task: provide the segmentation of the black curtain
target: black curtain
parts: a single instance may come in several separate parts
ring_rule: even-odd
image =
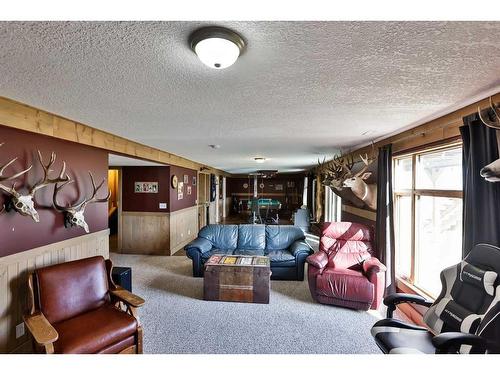
[[[486,165],[499,158],[496,134],[495,130],[484,125],[479,118],[478,113],[463,118],[464,126],[460,128],[463,144],[463,242],[462,249],[464,258],[476,243],[486,243],[500,247],[500,182],[489,182],[480,176],[480,170]]]
[[[380,260],[387,267],[386,280],[386,294],[391,294],[396,292],[395,277],[395,256],[393,202],[392,179],[392,145],[390,144],[379,148],[377,178],[377,205],[376,228],[376,245]]]

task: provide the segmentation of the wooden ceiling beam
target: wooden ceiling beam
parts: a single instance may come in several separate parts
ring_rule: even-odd
[[[393,143],[393,153],[398,153],[425,145],[460,137],[460,133],[459,129],[463,124],[463,117],[470,115],[477,112],[478,106],[482,109],[489,107],[489,97],[454,111],[450,113],[410,129],[401,132],[378,141],[373,144],[377,153],[379,147]],[[371,151],[373,145],[367,145],[350,151],[345,155],[352,155],[356,160],[360,161],[359,156]],[[492,96],[494,103],[500,102],[500,93],[497,93]],[[317,169],[314,166],[313,170]]]
[[[4,97],[0,97],[0,125],[40,134],[64,140],[82,144],[106,150],[112,153],[164,164],[183,167],[199,171],[205,166],[204,171],[224,176],[232,176],[229,173],[195,162],[183,157],[124,138],[63,117]]]

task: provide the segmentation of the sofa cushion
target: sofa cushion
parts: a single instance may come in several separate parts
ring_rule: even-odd
[[[234,250],[233,250],[213,248],[209,251],[201,254],[201,257],[204,262],[205,261],[209,259],[212,255],[232,255],[234,251]]]
[[[126,339],[135,334],[137,330],[137,321],[130,315],[109,304],[107,304],[97,309],[93,310],[53,325],[59,335],[58,339],[54,344],[56,353],[63,353],[86,354],[98,352],[113,344]]]
[[[266,251],[265,255],[269,257],[271,262],[271,265],[278,266],[294,266],[295,264],[295,257],[287,250],[272,250],[270,251]]]
[[[374,296],[374,291],[373,284],[363,275],[362,271],[347,269],[339,269],[328,267],[321,274],[317,275],[316,282],[316,294],[343,300],[372,303]]]
[[[202,228],[197,236],[204,238],[208,240],[212,243],[214,248],[222,249],[233,250],[237,248],[238,235],[238,225],[225,225],[211,224]]]
[[[238,235],[237,248],[241,250],[264,250],[266,245],[266,230],[265,225],[243,224],[238,226]]]
[[[235,250],[234,251],[234,255],[239,255],[258,256],[263,256],[264,254],[264,250],[258,249],[237,249]]]
[[[270,251],[277,250],[288,249],[294,241],[305,239],[304,231],[298,227],[291,225],[267,225],[265,231],[266,229],[266,249]]]

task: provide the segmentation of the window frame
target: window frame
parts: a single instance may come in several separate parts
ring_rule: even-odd
[[[463,190],[424,189],[416,189],[416,174],[418,157],[438,151],[455,149],[463,147],[461,141],[453,140],[455,141],[443,144],[399,154],[393,155],[392,160],[392,176],[393,198],[395,215],[394,219],[394,223],[399,223],[398,199],[401,197],[410,197],[411,201],[411,235],[410,242],[411,246],[410,251],[410,274],[408,279],[404,279],[397,274],[395,269],[397,286],[406,292],[410,291],[416,293],[423,295],[428,298],[434,299],[435,297],[424,289],[415,284],[416,264],[415,266],[417,241],[416,234],[416,211],[417,199],[422,196],[450,198],[458,198],[463,200]],[[411,158],[412,164],[412,169],[411,173],[412,179],[411,189],[402,189],[396,190],[396,164],[398,160]],[[399,230],[395,224],[395,237],[398,238],[397,231]],[[394,251],[398,251],[397,246]]]

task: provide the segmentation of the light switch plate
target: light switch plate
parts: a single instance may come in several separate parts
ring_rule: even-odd
[[[24,336],[25,332],[24,323],[19,323],[21,324],[16,325],[16,339],[21,337]]]
[[[167,203],[159,203],[159,209],[167,209]]]

